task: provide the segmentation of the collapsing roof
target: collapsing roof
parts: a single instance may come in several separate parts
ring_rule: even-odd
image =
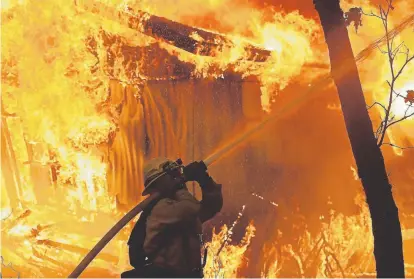
[[[143,11],[134,12],[130,7],[124,10],[114,11],[114,9],[101,3],[96,2],[89,6],[83,6],[85,10],[93,13],[102,15],[116,20],[132,29],[136,30],[144,34],[152,37],[158,40],[172,45],[186,51],[197,55],[206,56],[214,56],[226,48],[231,48],[235,47],[235,43],[226,36],[197,28],[188,26],[165,18],[153,15]],[[244,48],[248,54],[245,58],[250,61],[263,62],[267,60],[272,52],[246,42]]]
[[[129,28],[156,39],[158,42],[162,42],[198,56],[215,57],[227,50],[238,48],[243,50],[243,55],[240,60],[255,62],[265,62],[272,56],[272,51],[260,47],[246,41],[237,43],[232,39],[225,35],[182,24],[177,22],[142,11],[134,11],[129,7],[123,10],[114,11],[114,8],[105,5],[101,3],[96,2],[92,4],[82,6],[85,11],[94,13],[116,21]],[[328,65],[320,63],[304,64],[305,67],[314,67],[328,69]],[[128,52],[135,51],[133,47]]]

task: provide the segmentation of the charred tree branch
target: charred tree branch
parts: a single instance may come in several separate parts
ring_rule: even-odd
[[[388,111],[387,108],[384,108],[386,107],[382,104],[378,102],[374,102],[371,106],[367,106],[367,110],[371,109],[373,106],[377,105],[383,108],[386,113]]]
[[[403,117],[396,121],[394,121],[396,115],[392,115],[391,107],[396,98],[394,95],[401,96],[395,92],[395,85],[397,80],[400,76],[404,70],[407,65],[414,59],[414,55],[410,56],[408,47],[402,41],[398,46],[394,47],[394,42],[395,36],[392,31],[389,31],[388,22],[388,17],[390,12],[394,9],[392,0],[386,0],[387,6],[388,7],[384,8],[380,4],[379,7],[380,15],[375,14],[372,12],[366,15],[375,17],[380,19],[383,25],[385,34],[385,40],[387,49],[385,51],[379,48],[381,53],[387,54],[391,75],[391,81],[387,81],[389,88],[389,94],[387,108],[383,110],[385,110],[385,115],[384,119],[381,123],[379,129],[377,130],[376,137],[378,141],[377,144],[380,147],[383,143],[385,138],[386,132],[389,127],[406,119],[412,116],[407,114],[409,108],[408,106]],[[404,62],[401,67],[397,71],[395,68],[395,60],[397,55],[404,53],[406,57]],[[405,47],[405,52],[400,50]]]
[[[387,143],[383,143],[383,145],[388,145],[396,148],[403,149],[413,149],[414,147],[414,146],[412,146],[402,147],[391,143],[385,142]]]

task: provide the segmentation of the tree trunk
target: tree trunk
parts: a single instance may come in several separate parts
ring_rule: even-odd
[[[371,121],[368,114],[360,80],[347,31],[343,18],[343,12],[340,7],[339,0],[314,0],[314,4],[320,18],[329,52],[331,67],[331,73],[338,91],[346,127],[359,174],[366,196],[371,216],[374,239],[374,254],[376,262],[377,276],[383,278],[400,278],[404,277],[404,264],[402,246],[402,236],[397,207],[393,198],[391,187],[388,179],[382,154],[374,136]]]

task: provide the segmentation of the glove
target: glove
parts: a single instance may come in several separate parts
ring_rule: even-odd
[[[195,181],[199,182],[207,177],[208,177],[207,171],[207,167],[204,162],[200,161],[193,162],[188,165],[184,167],[183,172],[186,180],[189,181]]]

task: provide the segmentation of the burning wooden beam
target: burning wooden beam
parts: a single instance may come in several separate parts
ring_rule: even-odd
[[[176,47],[196,55],[207,56],[214,56],[226,49],[230,49],[237,46],[231,39],[224,35],[189,26],[161,17],[142,11],[134,11],[129,7],[123,10],[114,11],[114,9],[103,4],[96,2],[92,4],[83,4],[81,7],[87,11],[115,20],[139,32]],[[258,62],[264,62],[270,57],[271,51],[255,46],[246,42],[243,47],[245,52],[245,59],[249,61]]]
[[[197,55],[206,56],[215,56],[227,48],[234,48],[235,44],[232,40],[220,34],[215,33],[192,27],[144,12],[138,11],[135,15],[129,14],[130,18],[128,27],[136,29],[140,27],[142,33],[175,46],[186,51]],[[264,62],[270,57],[271,53],[270,51],[245,43],[244,48],[246,54],[245,59],[251,61],[260,62]],[[145,18],[140,24],[141,18]]]

